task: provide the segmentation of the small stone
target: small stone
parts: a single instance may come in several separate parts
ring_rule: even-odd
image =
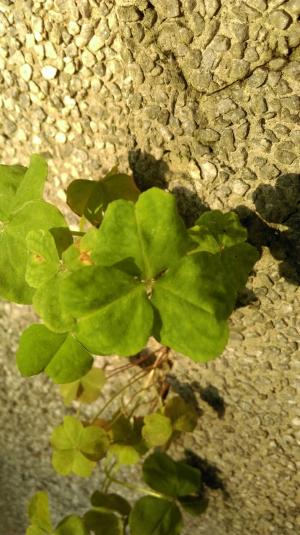
[[[58,70],[57,68],[51,65],[47,65],[43,67],[42,66],[41,73],[44,79],[49,80],[51,80],[55,78],[57,74]]]
[[[276,28],[282,30],[284,30],[288,28],[292,22],[292,18],[286,11],[282,10],[276,10],[271,13],[269,18],[272,25]]]
[[[255,70],[251,76],[248,81],[248,84],[252,87],[253,87],[257,88],[262,86],[265,82],[267,78],[268,74],[267,70],[260,68],[259,68]]]
[[[289,165],[293,163],[293,162],[296,158],[297,157],[295,153],[289,151],[277,149],[274,154],[276,159],[280,162],[284,164],[288,164]]]
[[[118,10],[118,15],[120,20],[124,22],[136,22],[141,19],[141,12],[134,6],[130,6],[126,7],[119,7]]]
[[[283,58],[273,58],[268,64],[270,70],[279,71],[281,71],[286,64],[287,62],[287,60]]]
[[[74,21],[70,21],[67,26],[67,30],[70,35],[74,36],[79,34],[80,32],[80,26]]]
[[[266,112],[268,108],[267,107],[266,99],[260,95],[255,95],[251,100],[251,108],[254,114],[260,115]]]
[[[102,48],[103,44],[103,40],[100,36],[96,35],[95,34],[89,42],[87,48],[93,53],[95,53]]]
[[[273,179],[278,177],[280,174],[280,172],[276,166],[272,164],[266,163],[262,168],[261,173],[266,179],[271,178]]]
[[[166,1],[158,0],[152,0],[152,3],[157,12],[161,18],[169,18],[178,17],[180,14],[180,7],[179,0],[171,0]]]
[[[55,48],[53,44],[49,41],[47,42],[46,42],[44,46],[45,48],[45,54],[47,58],[52,59],[56,59],[57,57],[56,49]]]
[[[204,0],[205,6],[206,14],[208,18],[211,18],[215,16],[219,10],[221,6],[220,0]]]
[[[81,58],[83,65],[89,68],[93,66],[95,64],[96,60],[95,56],[88,50],[84,50],[82,53]]]
[[[211,162],[207,161],[206,162],[200,163],[199,164],[201,171],[202,176],[204,179],[211,180],[215,179],[217,175],[217,169],[215,165]]]
[[[251,6],[260,11],[264,11],[267,9],[267,5],[266,0],[249,0],[248,2]]]
[[[60,132],[67,133],[69,131],[70,127],[70,126],[66,120],[62,119],[58,119],[56,122],[57,128],[58,128]]]
[[[219,102],[217,105],[218,112],[221,114],[224,114],[235,109],[236,109],[237,105],[235,103],[232,99],[228,97],[219,101]]]
[[[61,132],[58,132],[55,137],[56,142],[63,144],[66,142],[66,137],[65,133]]]
[[[249,48],[248,46],[245,52],[244,57],[245,60],[250,62],[254,62],[258,61],[259,57],[259,55],[256,49],[255,48],[250,46]]]
[[[234,193],[241,196],[245,195],[245,194],[249,189],[249,185],[240,180],[235,180],[233,183],[232,189],[233,193]]]
[[[204,145],[209,145],[219,140],[220,138],[220,134],[216,131],[212,129],[200,129],[199,131],[198,129],[196,136],[199,141]]]
[[[230,74],[232,79],[236,80],[244,78],[249,72],[250,68],[250,65],[248,61],[236,59],[232,61],[232,64]]]
[[[32,75],[32,69],[31,65],[27,64],[25,64],[20,67],[20,74],[23,80],[27,82],[31,79]]]
[[[75,37],[75,41],[76,45],[80,48],[82,48],[87,45],[91,38],[93,34],[94,28],[93,24],[88,23],[84,23],[81,29],[80,34]]]

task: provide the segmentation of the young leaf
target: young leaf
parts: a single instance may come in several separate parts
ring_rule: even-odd
[[[116,515],[112,513],[107,513],[95,510],[92,510],[87,512],[84,516],[84,521],[86,526],[90,530],[96,535],[123,535],[124,531],[123,523],[120,518]]]
[[[109,454],[112,455],[116,458],[119,465],[133,465],[138,463],[140,459],[140,455],[136,449],[132,446],[124,444],[112,444],[109,448]]]
[[[185,510],[190,514],[194,516],[197,516],[203,514],[206,510],[208,505],[208,501],[206,497],[202,496],[182,496],[178,498],[178,500],[183,509]]]
[[[71,382],[85,375],[91,367],[93,363],[93,359],[89,352],[74,338],[68,334],[59,334],[49,331],[44,325],[38,324],[33,324],[22,333],[19,343],[19,347],[16,355],[18,368],[21,374],[26,377],[38,374],[43,371],[56,383],[62,383]]]
[[[28,509],[28,513],[31,524],[27,530],[26,535],[34,535],[36,532],[36,535],[51,534],[53,529],[49,510],[49,503],[48,496],[46,492],[37,492],[32,498],[29,504]]]
[[[105,375],[103,370],[99,368],[93,367],[87,374],[82,377],[77,381],[70,383],[62,385],[60,389],[61,394],[63,397],[65,404],[69,404],[75,399],[83,403],[89,404],[96,400],[99,396],[104,385],[106,380]]]
[[[129,516],[129,524],[132,535],[179,535],[182,528],[182,517],[179,509],[175,503],[166,499],[162,499],[150,496],[144,496],[136,502]]]
[[[82,519],[78,516],[74,515],[70,515],[63,520],[59,524],[54,531],[53,535],[89,535],[88,531]]]
[[[155,452],[146,459],[143,465],[143,474],[145,482],[153,489],[168,496],[176,497],[198,492],[201,485],[201,476],[200,471],[180,461],[175,461],[170,457],[164,453],[159,452]]]
[[[154,413],[148,415],[144,417],[144,421],[145,425],[142,429],[142,435],[146,442],[149,447],[163,446],[169,439],[172,435],[173,431],[171,421],[168,417],[159,413]]]
[[[181,397],[179,396],[174,396],[168,399],[164,409],[164,413],[172,422],[173,429],[176,431],[191,432],[195,429],[196,425],[197,425],[198,415],[194,408]]]
[[[102,458],[105,454],[109,445],[109,440],[106,432],[101,428],[94,426],[83,427],[80,421],[71,416],[66,416],[62,425],[54,429],[51,439],[51,443],[54,449],[52,460],[53,465],[56,471],[63,475],[67,475],[72,472],[80,476],[85,477],[90,476],[92,471],[96,464],[96,461]]]
[[[189,238],[182,219],[178,213],[174,196],[157,188],[152,188],[141,194],[136,204],[124,201],[115,201],[109,205],[102,224],[98,232],[98,241],[91,257],[100,265],[112,265],[132,257],[146,280],[152,279],[181,258],[187,251],[189,244]]]
[[[61,286],[61,297],[65,310],[77,318],[77,337],[90,351],[96,354],[112,354],[116,353],[122,356],[127,356],[138,352],[146,343],[150,334],[153,320],[152,308],[147,297],[144,285],[117,269],[97,266],[90,266],[76,271],[63,280]]]
[[[91,498],[91,503],[93,507],[103,509],[103,511],[109,512],[113,511],[118,513],[122,516],[127,517],[131,511],[131,507],[128,501],[121,496],[117,494],[113,493],[108,494],[97,491],[95,491]]]
[[[228,326],[225,320],[233,309],[235,297],[224,275],[220,259],[218,256],[204,252],[185,257],[155,283],[152,298],[152,303],[158,310],[161,320],[160,338],[162,343],[198,361],[206,361],[219,355],[224,349],[228,339]]]

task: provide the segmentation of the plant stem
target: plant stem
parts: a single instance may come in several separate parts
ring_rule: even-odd
[[[133,379],[123,387],[115,394],[108,400],[98,413],[94,416],[93,420],[94,420],[99,417],[110,404],[120,395],[128,388],[133,384],[138,381],[149,372],[139,372],[139,373],[135,375]]]
[[[77,236],[84,236],[85,234],[85,232],[78,231],[72,230],[71,231],[72,235]]]
[[[128,483],[114,478],[110,478],[111,482],[129,489],[133,490],[156,497],[160,498],[164,498],[166,497],[162,494],[154,491],[149,488],[144,487]]]

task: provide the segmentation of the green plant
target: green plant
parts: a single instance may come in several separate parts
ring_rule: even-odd
[[[68,415],[52,434],[53,466],[62,475],[73,473],[87,478],[100,460],[104,466],[105,476],[102,492],[92,496],[93,508],[82,518],[69,516],[54,531],[47,512],[47,498],[39,493],[30,504],[31,525],[26,535],[56,534],[61,535],[102,534],[118,535],[124,533],[128,523],[131,535],[175,535],[180,532],[181,514],[177,504],[195,514],[203,513],[205,502],[200,471],[174,461],[165,452],[181,433],[193,431],[197,422],[198,412],[179,396],[167,396],[169,388],[167,377],[172,349],[182,353],[197,361],[204,362],[217,356],[223,351],[228,339],[227,320],[234,308],[238,292],[243,288],[258,256],[257,251],[246,242],[247,234],[234,212],[223,214],[217,210],[203,213],[192,228],[186,228],[177,211],[175,199],[171,194],[156,188],[140,193],[132,179],[114,170],[100,181],[75,180],[67,189],[67,203],[80,218],[79,229],[70,229],[58,209],[41,198],[47,171],[47,165],[41,156],[33,155],[28,169],[20,166],[0,166],[0,296],[15,302],[32,304],[42,321],[27,328],[21,336],[17,356],[18,368],[24,377],[44,372],[59,385],[66,403],[91,403],[99,397],[108,378],[94,363],[94,355],[136,356],[110,376],[139,365],[139,372],[107,402],[90,421],[80,420],[80,405],[76,417]],[[139,462],[153,448],[164,450],[146,457],[143,466],[143,479],[152,489],[130,509],[121,498],[107,492],[111,483],[127,485],[113,477],[120,466]],[[151,336],[157,341],[156,349],[150,354],[143,350]],[[112,415],[102,417],[118,398],[123,402]],[[132,394],[129,401],[122,397],[128,390]],[[141,529],[142,518],[149,528]]]

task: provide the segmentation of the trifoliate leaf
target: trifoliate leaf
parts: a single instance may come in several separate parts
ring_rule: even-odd
[[[95,491],[91,498],[91,503],[93,507],[102,509],[108,512],[114,511],[118,513],[122,516],[128,516],[131,510],[131,507],[128,501],[121,496],[117,494],[113,493],[108,494],[97,491]]]
[[[133,178],[127,175],[117,173],[115,174],[108,174],[105,178],[100,181],[80,180],[76,180],[71,183],[67,190],[67,203],[76,214],[83,216],[94,225],[98,226],[101,222],[108,204],[117,199],[123,199],[130,200],[135,202],[139,195],[139,191],[134,182]]]
[[[63,397],[65,404],[69,404],[74,400],[80,401],[82,403],[91,403],[96,400],[99,396],[104,385],[106,380],[104,371],[102,369],[94,367],[87,374],[82,377],[77,381],[70,383],[62,385],[60,389],[61,394]]]
[[[168,417],[159,413],[154,413],[148,415],[144,417],[144,426],[142,429],[142,435],[146,442],[149,447],[163,446],[169,439],[172,435],[173,431],[171,421]]]
[[[121,519],[116,515],[112,513],[108,513],[92,510],[87,512],[84,516],[84,521],[86,526],[90,530],[96,535],[123,535],[124,531],[123,523]]]
[[[143,465],[143,474],[145,482],[153,489],[166,495],[174,497],[183,496],[198,492],[201,485],[201,476],[200,471],[180,461],[175,461],[165,453],[155,452],[146,459]]]
[[[185,254],[189,245],[189,238],[182,219],[178,213],[174,196],[157,188],[152,188],[141,194],[136,204],[121,200],[110,203],[101,226],[98,232],[98,241],[92,257],[99,265],[112,265],[131,257],[142,273],[144,279],[149,280],[157,276]]]
[[[153,318],[152,308],[147,297],[144,285],[133,278],[117,269],[97,266],[91,266],[75,271],[61,282],[61,299],[66,311],[71,314],[77,319],[77,327],[76,334],[79,340],[92,352],[96,354],[112,354],[116,353],[122,356],[133,355],[146,345],[151,330]]]
[[[70,515],[63,520],[59,524],[54,531],[53,535],[90,535],[82,519],[78,516],[74,515]]]
[[[177,431],[192,432],[195,428],[197,424],[198,415],[194,408],[181,397],[179,396],[173,396],[167,400],[164,410],[164,414],[171,420],[173,429]]]
[[[150,496],[144,496],[136,502],[130,514],[129,521],[130,531],[132,535],[179,535],[182,528],[182,519],[180,511],[175,502]]]
[[[53,453],[52,462],[54,467],[57,472],[63,475],[67,475],[72,472],[83,477],[89,477],[96,464],[96,461],[102,458],[105,454],[109,445],[109,441],[107,433],[101,428],[94,426],[83,427],[80,421],[71,416],[66,416],[62,425],[54,429],[51,439],[51,443],[54,449]]]
[[[67,334],[59,334],[49,331],[44,325],[38,324],[33,324],[24,331],[20,337],[19,346],[16,356],[18,368],[22,375],[26,377],[38,374],[43,371],[56,383],[64,383],[71,382],[85,375],[91,367],[93,363],[93,358],[89,352],[71,335]]]
[[[49,505],[49,501],[48,496],[46,492],[37,492],[32,498],[29,504],[28,509],[28,513],[31,524],[27,530],[26,535],[32,534],[36,532],[38,534],[52,534],[52,524],[50,516]]]
[[[162,343],[198,361],[206,361],[219,355],[224,349],[228,339],[228,328],[226,320],[233,308],[235,301],[235,296],[226,279],[219,256],[204,252],[185,257],[155,283],[152,298],[152,303],[157,309],[161,319],[160,338]]]

